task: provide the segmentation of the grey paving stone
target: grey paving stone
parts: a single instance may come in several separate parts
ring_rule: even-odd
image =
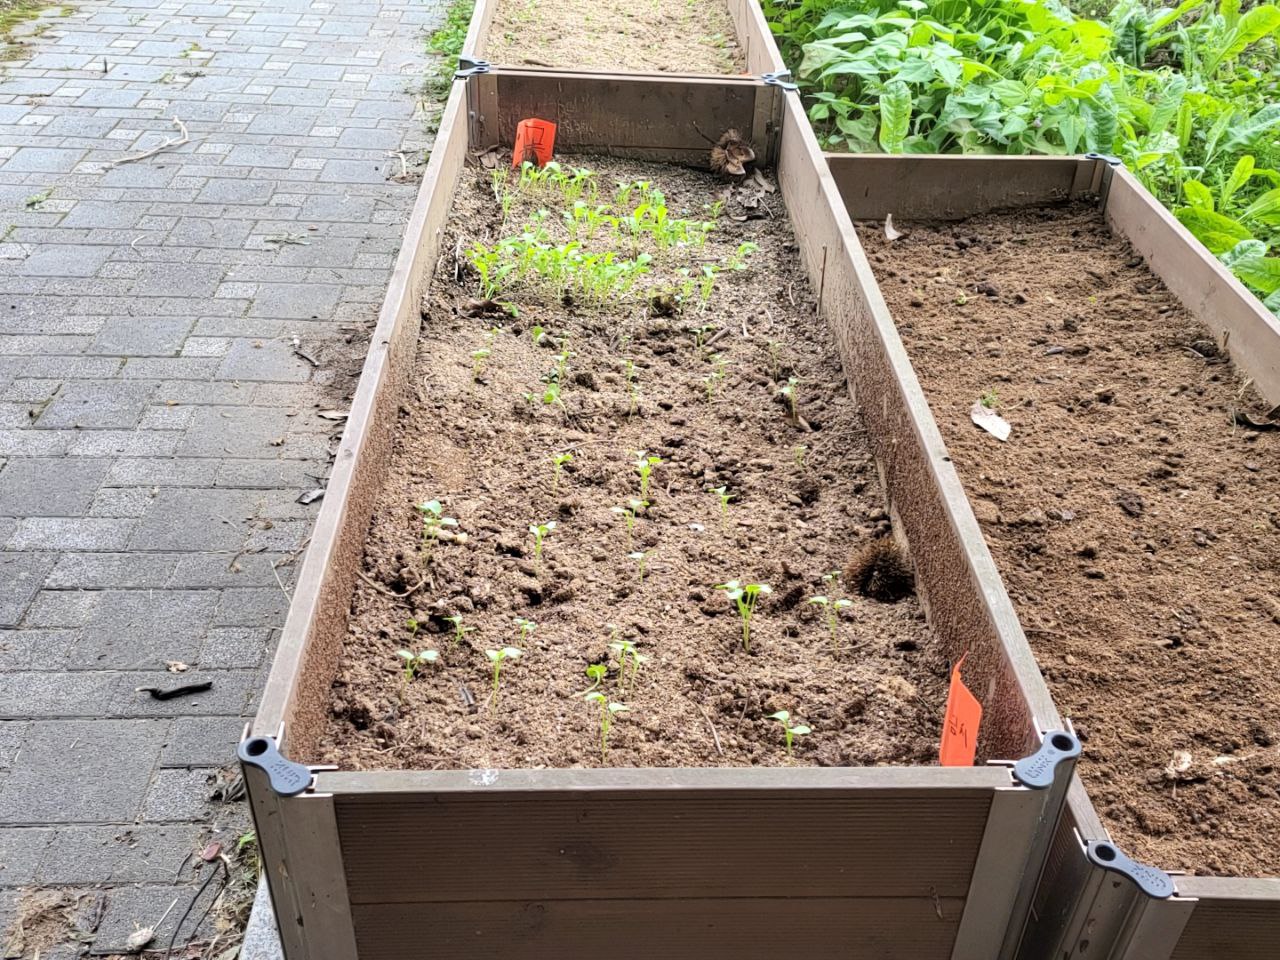
[[[56,516],[76,517],[86,515],[95,493],[102,482],[110,465],[109,460],[52,458],[18,459],[5,468],[0,485],[0,514],[17,517]]]
[[[29,606],[56,562],[56,557],[48,554],[28,553],[0,553],[0,626],[13,626],[20,623]],[[1,495],[7,487],[0,487]]]
[[[0,791],[0,823],[44,824],[132,820],[137,814],[167,734],[166,721],[104,720],[49,720],[33,722],[23,750]],[[87,782],[95,785],[93,790],[82,789]]]
[[[333,159],[326,160],[319,177],[320,182],[360,184],[384,183],[386,179],[386,166],[385,161]]]
[[[337,303],[341,292],[341,287],[337,285],[285,283],[262,283],[249,312],[251,316],[291,319],[318,319],[330,315]]]
[[[296,354],[291,343],[281,340],[260,340],[236,339],[231,345],[218,370],[218,376],[222,379],[303,382],[311,377],[311,365]]]
[[[138,524],[131,546],[135,549],[166,550],[238,550],[244,545],[251,531],[249,520],[257,515],[260,495],[257,491],[164,489],[159,492],[150,509]]]
[[[107,380],[81,380],[68,382],[38,418],[37,425],[43,429],[69,427],[115,429],[134,427],[141,415],[142,410],[155,390],[155,384],[135,381]]]
[[[53,829],[41,828],[2,828],[0,832],[0,886],[14,886],[35,883],[37,868],[54,834]]]
[[[142,203],[112,203],[93,201],[81,201],[63,219],[61,227],[94,228],[134,228],[147,212],[147,205]]]
[[[108,706],[103,711],[105,715],[121,717],[244,716],[262,679],[260,670],[200,670],[178,675],[166,672],[128,672],[117,675]],[[137,688],[144,687],[165,688],[198,680],[212,680],[215,686],[209,691],[168,700],[156,700]]]
[[[109,318],[97,334],[89,348],[90,353],[135,357],[142,356],[177,356],[194,322],[191,317],[142,317],[126,316]]]
[[[6,769],[10,767],[18,753],[30,727],[29,723],[25,721],[2,721],[0,725],[0,768]]]
[[[193,421],[186,434],[180,453],[185,456],[261,458],[275,454],[279,445],[290,429],[290,411],[285,409],[241,406],[212,406],[197,408]]]
[[[72,656],[80,668],[113,669],[163,669],[166,663],[176,661],[187,663],[195,661],[212,615],[220,602],[215,591],[139,590],[105,590],[91,615]]]
[[[144,882],[166,872],[172,877],[178,875],[184,859],[200,849],[200,832],[199,826],[181,824],[143,825],[126,826],[65,826],[57,829],[47,841],[37,872],[37,880],[44,885],[79,885]],[[144,812],[143,819],[184,819],[147,817]]]
[[[90,951],[92,955],[105,955],[126,953],[129,937],[139,926],[154,926],[157,942],[167,944],[177,928],[180,910],[184,908],[198,888],[193,888],[188,892],[176,890],[170,885],[149,885],[112,888],[107,894],[107,907]],[[207,898],[213,898],[216,884],[211,884],[201,900],[197,902],[192,912],[193,918],[204,914]],[[196,939],[206,938],[211,930],[211,921],[206,919],[203,926],[195,931]],[[179,908],[164,914],[175,898],[179,900]],[[181,931],[184,940],[191,928],[191,920]]]
[[[134,589],[163,587],[167,585],[178,563],[179,556],[147,553],[68,553],[60,556],[45,582],[50,590],[64,589],[100,590],[106,588],[123,588]]]
[[[234,760],[236,746],[242,738],[244,721],[238,717],[181,717],[174,720],[161,756],[161,765],[167,767],[222,767]]]
[[[10,173],[15,172],[52,174],[69,172],[84,156],[85,150],[34,147],[20,147],[13,155],[0,166],[0,170]]]
[[[6,545],[11,550],[119,550],[125,547],[135,526],[134,520],[103,518],[82,518],[78,519],[43,517],[20,519]]]
[[[188,821],[211,820],[216,815],[217,805],[209,799],[212,788],[216,785],[215,770],[204,768],[187,769],[164,769],[157,771],[143,802],[142,819],[146,821]]]
[[[90,277],[95,275],[111,254],[111,248],[106,246],[69,245],[40,245],[23,264],[24,275],[32,277],[44,276],[53,277]]]

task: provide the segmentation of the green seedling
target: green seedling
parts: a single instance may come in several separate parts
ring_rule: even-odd
[[[488,649],[484,652],[493,665],[492,680],[492,689],[491,700],[496,702],[499,692],[501,670],[503,662],[508,659],[515,660],[521,657],[522,652],[518,647],[508,646],[499,649]]]
[[[584,699],[588,702],[598,702],[600,706],[600,734],[601,756],[603,762],[607,756],[608,738],[613,719],[617,714],[628,711],[629,707],[624,704],[610,701],[605,695],[597,691],[586,693]]]
[[[518,642],[523,644],[531,637],[537,626],[535,621],[522,618],[516,618],[514,622],[519,629],[519,637]]]
[[[556,356],[557,365],[555,375],[555,381],[558,383],[564,383],[567,375],[567,367],[568,361],[573,354],[568,348],[562,340],[562,349]]]
[[[702,309],[705,309],[712,295],[720,269],[716,264],[704,264],[701,269],[698,284],[698,291],[701,302]]]
[[[807,445],[801,444],[793,447],[793,460],[797,468],[803,469],[805,465],[805,460],[808,450]]]
[[[700,351],[706,342],[708,335],[716,331],[717,327],[715,324],[704,324],[694,329],[693,335],[695,350]]]
[[[640,477],[640,486],[639,493],[642,500],[648,497],[651,475],[655,466],[660,465],[663,461],[659,456],[648,456],[645,451],[636,451],[636,458],[634,465]]]
[[[812,732],[809,726],[801,724],[792,725],[789,711],[783,710],[768,715],[767,719],[774,719],[780,723],[784,731],[786,756],[789,758],[793,756],[793,745],[794,737],[808,734]]]
[[[724,590],[728,598],[734,602],[742,623],[743,650],[749,652],[752,620],[760,596],[771,594],[771,587],[766,584],[743,584],[736,580],[721,585],[717,585],[716,589]]]
[[[728,259],[726,263],[727,268],[734,271],[741,271],[746,269],[746,258],[759,250],[759,246],[752,242],[745,242],[740,244],[734,253]]]
[[[713,370],[704,380],[707,401],[710,402],[714,397],[716,389],[725,379],[727,367],[727,361],[723,354],[716,353],[707,358],[713,363]]]
[[[432,549],[445,529],[458,527],[458,522],[455,518],[444,515],[442,503],[438,500],[432,500],[416,505],[423,518],[423,540],[422,551],[424,561],[429,558]]]
[[[629,400],[628,418],[633,417],[637,410],[639,393],[638,388],[638,374],[634,362],[630,359],[626,359],[624,367],[624,372],[628,390]]]
[[[471,356],[473,361],[472,378],[474,382],[480,382],[482,378],[485,362],[491,355],[492,351],[488,348],[481,348],[472,352]]]
[[[979,400],[981,404],[985,409],[995,410],[999,403],[999,395],[997,389],[991,388],[984,392]]]
[[[561,387],[559,381],[551,381],[546,385],[542,395],[542,403],[545,405],[554,405],[559,407],[563,414],[567,416],[567,409],[561,397]]]
[[[628,686],[633,693],[635,684],[641,666],[649,660],[648,656],[639,653],[633,641],[623,640],[615,640],[609,643],[609,648],[614,651],[618,666],[618,674],[619,686],[626,688]],[[630,664],[630,680],[628,684],[627,675],[628,664]]]
[[[601,684],[606,677],[608,672],[608,666],[605,664],[591,664],[586,667],[585,671],[586,675],[592,682],[591,686],[584,692],[583,696],[599,688]]]
[[[798,420],[798,398],[797,393],[799,382],[798,378],[793,376],[788,378],[787,383],[779,388],[778,392],[785,400],[790,416],[793,421]]]
[[[52,193],[52,189],[47,189],[39,193],[28,196],[24,202],[27,209],[39,209],[43,203],[51,197]]]
[[[541,325],[534,325],[530,331],[532,340],[535,345],[541,345],[542,341],[548,336],[548,332]]]
[[[770,378],[775,381],[779,379],[781,368],[780,345],[778,341],[774,340],[769,340],[768,345],[770,369]]]
[[[637,562],[638,578],[640,585],[643,585],[646,569],[646,564],[647,554],[643,551],[634,551],[628,554],[628,558]]]
[[[565,464],[573,462],[574,457],[571,452],[566,452],[554,455],[549,459],[553,466],[553,487],[552,491],[553,497],[557,492],[562,470]]]
[[[415,618],[411,617],[406,622],[405,626],[410,632],[411,636],[416,636],[416,635],[420,628],[420,622]]]
[[[439,659],[439,652],[429,649],[415,653],[407,649],[399,649],[397,654],[404,664],[403,671],[405,683],[412,682],[418,671],[427,665],[437,663]]]
[[[544,540],[557,526],[556,521],[548,521],[541,524],[533,524],[528,527],[529,532],[534,536],[534,561],[535,567],[540,565]]]
[[[625,506],[618,506],[611,508],[611,513],[623,516],[627,539],[628,552],[631,552],[633,530],[637,514],[649,506],[648,500],[630,499]]]
[[[838,627],[839,611],[852,606],[852,602],[847,599],[833,599],[819,595],[809,599],[808,603],[819,607],[823,610],[831,636],[833,645],[838,645]]]
[[[454,634],[452,642],[455,646],[464,640],[466,634],[472,632],[474,628],[464,626],[462,615],[454,615],[443,619],[454,626]]]
[[[717,488],[712,488],[711,492],[717,495],[719,502],[719,511],[720,523],[722,528],[726,520],[730,502],[736,495],[727,491],[727,487],[722,486]]]

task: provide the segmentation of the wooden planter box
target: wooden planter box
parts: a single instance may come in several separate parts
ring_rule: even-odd
[[[868,331],[862,291],[873,287],[842,201],[795,93],[756,77],[673,77],[492,67],[455,84],[370,349],[261,706],[241,752],[283,951],[288,960],[404,960],[408,958],[571,958],[595,952],[606,935],[613,957],[647,959],[656,951],[703,960],[798,952],[810,957],[959,958],[1013,956],[1064,804],[1078,742],[1048,724],[1057,715],[1013,621],[960,486],[897,337]],[[896,532],[910,543],[933,633],[953,659],[967,650],[966,678],[987,706],[978,747],[983,758],[1024,758],[968,768],[605,769],[352,772],[305,766],[323,729],[371,511],[390,452],[392,426],[413,365],[424,292],[466,154],[507,138],[517,119],[535,114],[561,123],[557,150],[689,162],[706,156],[702,131],[737,126],[752,133],[775,172],[810,277],[850,382],[883,451],[880,467]],[[754,2],[734,5],[752,68],[781,65]],[[586,820],[629,824],[625,834],[581,832]],[[476,50],[488,14],[482,1],[472,23],[469,49]],[[491,831],[494,820],[520,829]]]
[[[1129,241],[1163,282],[1204,325],[1270,403],[1280,403],[1280,323],[1122,167],[1104,158],[1014,158],[827,154],[827,161],[845,202],[837,217],[843,226],[854,220],[957,220],[1010,207],[1046,205],[1096,195],[1111,230]],[[1029,958],[1095,957],[1100,945],[1112,944],[1110,957],[1189,960],[1274,958],[1280,937],[1280,880],[1172,876],[1172,896],[1149,896],[1140,885],[1115,881],[1113,864],[1096,856],[1097,844],[1111,841],[1077,776],[1041,883],[1021,956]],[[850,309],[857,322],[850,348],[858,363],[875,364],[884,351],[874,342],[881,338],[901,348],[895,324],[860,248],[852,253],[861,283]],[[1027,640],[966,503],[958,505],[968,546],[984,557],[976,567],[1004,648],[1023,649]],[[891,471],[903,469],[897,450],[883,445],[894,433],[895,411],[862,403],[871,434],[882,446],[882,463]],[[1040,705],[1037,720],[1051,727],[1063,724],[1041,677],[1030,679],[1029,700]],[[1159,871],[1138,871],[1138,879],[1158,881],[1149,890],[1167,893]]]

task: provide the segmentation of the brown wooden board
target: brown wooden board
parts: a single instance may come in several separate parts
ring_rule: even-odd
[[[1274,960],[1280,953],[1280,879],[1244,879],[1197,877],[1177,877],[1175,881],[1180,896],[1197,898],[1193,912],[1172,955],[1172,960]]]
[[[806,211],[794,224],[803,257],[839,347],[850,389],[858,402],[871,437],[896,526],[910,543],[931,625],[955,658],[967,652],[965,672],[969,687],[985,705],[979,755],[1010,758],[1029,752],[1040,730],[1059,726],[1060,720],[967,499],[840,196],[835,175],[827,171],[827,159],[838,169],[841,158],[823,158],[796,93],[787,96],[779,170],[781,188],[789,209]]]
[[[556,123],[556,154],[590,154],[623,157],[706,168],[711,144],[727,129],[734,128],[752,140],[761,159],[768,162],[775,149],[781,90],[753,78],[624,74],[541,70],[502,67],[476,77],[472,95],[471,145],[474,150],[513,146],[518,122],[532,117]]]
[[[669,957],[684,960],[747,960],[770,957],[810,960],[945,960],[950,957],[962,902],[949,898],[889,899],[810,898],[649,900],[628,898],[613,900],[545,900],[454,903],[434,906],[427,912],[412,904],[362,905],[353,909],[360,960],[567,960],[603,955],[613,960],[652,960]],[[777,890],[786,893],[789,878],[777,877]]]

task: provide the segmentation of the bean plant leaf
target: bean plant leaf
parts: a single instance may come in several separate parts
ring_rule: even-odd
[[[892,80],[887,84],[880,96],[880,119],[879,142],[882,149],[888,153],[901,153],[909,130],[912,110],[912,96],[907,84],[899,80]]]

